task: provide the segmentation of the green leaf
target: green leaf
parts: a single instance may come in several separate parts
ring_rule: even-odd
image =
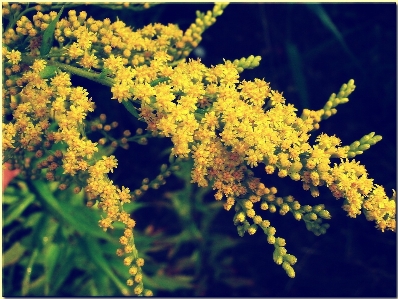
[[[74,254],[75,250],[73,248],[69,247],[61,251],[61,256],[60,260],[62,260],[62,267],[58,267],[56,274],[53,278],[52,285],[52,294],[56,294],[58,290],[63,284],[66,279],[69,275],[72,270],[75,263],[74,258]]]
[[[64,8],[64,6],[63,5],[61,9],[55,18],[56,19],[52,20],[44,32],[43,35],[42,43],[40,49],[40,56],[44,56],[48,54],[50,51],[52,47],[54,39],[54,33],[56,28],[56,24],[59,20]]]
[[[41,213],[41,217],[37,219],[38,223],[34,226],[33,227],[33,232],[31,233],[32,237],[29,241],[30,241],[30,245],[29,243],[30,248],[42,248],[43,246],[43,241],[45,236],[46,238],[49,231],[48,231],[51,225],[50,220],[50,215],[45,213]]]
[[[6,226],[19,217],[31,203],[35,201],[35,197],[32,193],[23,198],[21,202],[15,204],[5,211],[4,217],[3,220],[3,227]]]
[[[81,296],[86,296],[90,295],[89,291],[87,287],[87,281],[93,281],[88,273],[83,273],[85,274],[80,274],[79,276],[74,278],[71,284],[67,286],[68,291],[69,293],[71,292],[70,289],[73,290],[73,293],[76,293],[80,295]]]
[[[222,281],[231,287],[234,288],[249,287],[254,285],[254,283],[252,279],[250,279],[242,277],[226,277],[228,278],[224,278]]]
[[[128,213],[131,213],[141,208],[149,206],[148,205],[147,203],[131,202],[123,205],[123,209]]]
[[[61,250],[58,244],[52,243],[51,243],[44,249],[46,250],[42,253],[45,255],[44,261],[45,271],[45,276],[44,295],[47,296],[54,294],[55,293],[51,292],[51,288],[53,284],[52,282],[55,276],[54,273],[55,267],[58,263],[60,258],[60,252]]]
[[[38,199],[41,199],[47,208],[51,210],[57,218],[64,221],[73,227],[77,232],[108,240],[112,240],[112,238],[97,225],[100,218],[97,212],[84,206],[73,206],[68,202],[57,200],[50,191],[46,182],[40,181],[32,181],[32,190],[36,190],[39,195]]]
[[[112,284],[112,282],[107,275],[101,271],[96,271],[93,276],[93,283],[91,288],[90,289],[90,295],[93,296],[110,296],[115,293],[114,287]],[[126,270],[126,266],[123,265],[125,269]]]
[[[217,262],[220,258],[219,258],[223,251],[230,248],[236,247],[241,241],[237,239],[233,239],[227,236],[220,234],[215,234],[210,238],[212,241],[211,245],[212,244],[210,252],[209,260],[213,262]]]
[[[317,3],[311,3],[307,4],[307,6],[320,20],[327,29],[333,34],[340,44],[344,50],[350,57],[354,63],[358,66],[360,66],[360,63],[356,57],[349,48],[344,39],[343,36],[338,29],[321,4]]]
[[[140,118],[138,113],[136,109],[133,104],[129,101],[122,101],[122,102],[125,107],[131,114],[137,118]]]
[[[85,249],[85,251],[92,262],[106,274],[116,285],[122,294],[126,296],[130,295],[130,292],[126,284],[119,279],[112,270],[109,264],[107,259],[103,255],[102,250],[98,243],[95,239],[88,237],[80,239],[82,245]],[[126,271],[128,270],[126,266]]]
[[[3,255],[3,268],[4,268],[18,262],[23,255],[26,250],[26,248],[19,242],[17,242],[13,244],[11,248],[6,251]]]
[[[99,75],[99,79],[103,79],[107,77],[107,76],[112,74],[112,71],[110,69],[104,68]]]
[[[298,89],[302,107],[309,107],[309,97],[307,88],[307,84],[305,78],[304,68],[302,64],[302,58],[298,49],[293,43],[287,42],[286,45],[287,53],[289,58],[290,66],[295,83],[295,84]]]
[[[12,193],[6,192],[8,193],[3,194],[2,199],[2,203],[5,204],[13,204],[17,202],[19,200],[20,196],[16,195],[15,196],[15,192],[11,194]],[[7,189],[8,190],[10,187],[7,188]]]
[[[24,277],[22,283],[22,296],[27,296],[30,290],[30,280],[33,266],[39,253],[39,251],[37,248],[33,250],[32,255],[31,255],[27,266],[25,270]]]
[[[162,290],[174,291],[178,289],[189,289],[193,288],[192,282],[193,278],[193,277],[185,275],[165,276],[159,276],[161,275],[150,277],[144,275],[144,283],[147,288]]]
[[[43,294],[43,291],[45,283],[45,274],[41,274],[39,277],[35,277],[35,278],[30,284],[29,288],[29,292],[31,296],[39,296]]]
[[[59,69],[55,66],[48,65],[39,73],[41,78],[44,79],[52,78],[54,75],[55,77],[56,71]]]
[[[167,77],[162,77],[160,78],[159,78],[155,80],[150,83],[150,86],[153,87],[159,84],[160,83],[165,82],[171,79]]]

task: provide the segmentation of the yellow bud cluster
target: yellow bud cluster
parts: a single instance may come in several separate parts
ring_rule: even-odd
[[[333,93],[329,99],[326,103],[323,109],[319,110],[323,112],[322,119],[326,119],[333,115],[337,113],[337,111],[335,108],[337,105],[346,103],[349,101],[348,97],[355,89],[354,80],[350,79],[347,84],[343,84],[338,94]]]
[[[378,135],[375,135],[375,131],[370,133],[364,136],[358,141],[355,141],[349,146],[344,147],[348,150],[347,155],[348,158],[352,158],[363,153],[363,151],[367,150],[368,149],[373,145],[382,140],[382,136]]]
[[[194,23],[190,25],[190,26],[186,31],[182,39],[182,43],[179,47],[183,49],[177,53],[184,57],[188,56],[191,50],[197,47],[200,42],[202,38],[202,33],[209,27],[215,23],[217,17],[221,15],[226,7],[227,7],[228,3],[219,3],[214,6],[212,11],[207,11],[207,13],[203,13],[199,11],[195,12],[197,17]]]
[[[243,72],[246,69],[252,69],[260,65],[261,57],[259,56],[255,56],[251,55],[247,58],[243,57],[241,59],[237,59],[233,61],[233,64],[236,66],[239,73]]]

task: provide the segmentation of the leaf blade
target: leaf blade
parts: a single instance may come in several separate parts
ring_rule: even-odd
[[[43,33],[42,43],[40,49],[40,56],[42,57],[48,54],[51,50],[54,39],[54,33],[56,28],[56,24],[59,20],[64,8],[64,6],[63,5],[61,9],[55,18],[50,23]]]

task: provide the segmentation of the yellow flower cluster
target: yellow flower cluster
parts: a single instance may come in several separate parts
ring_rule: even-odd
[[[229,61],[208,69],[197,60],[179,63],[172,70],[172,74],[168,75],[159,68],[155,53],[154,65],[150,64],[147,69],[152,69],[152,77],[134,82],[125,97],[141,101],[141,116],[148,124],[148,128],[172,139],[174,146],[171,153],[181,157],[189,156],[193,158],[192,181],[204,187],[211,183],[216,192],[215,198],[220,201],[225,195],[227,199],[225,206],[228,211],[236,201],[257,202],[262,198],[272,212],[279,208],[282,215],[291,212],[297,220],[303,219],[306,223],[307,228],[317,234],[325,233],[328,226],[321,223],[321,218],[330,219],[330,214],[322,207],[314,208],[307,206],[302,209],[295,203],[295,208],[282,198],[278,199],[275,204],[259,191],[247,186],[249,175],[248,167],[255,167],[260,163],[264,163],[266,173],[271,174],[277,170],[279,177],[283,178],[288,176],[294,180],[303,182],[303,189],[310,190],[313,197],[319,196],[318,186],[326,185],[336,198],[345,197],[344,209],[354,218],[363,208],[369,220],[374,220],[379,228],[383,230],[387,229],[395,231],[395,200],[389,199],[386,195],[372,196],[376,190],[380,193],[379,187],[368,178],[365,168],[354,161],[344,161],[331,167],[331,158],[346,158],[362,152],[382,138],[371,133],[350,146],[340,146],[340,138],[321,133],[317,138],[315,146],[308,143],[310,132],[320,127],[318,122],[334,113],[337,105],[348,101],[347,97],[355,88],[353,80],[343,85],[337,97],[333,95],[324,108],[319,111],[304,111],[301,117],[297,117],[294,105],[286,104],[282,94],[269,88],[269,84],[259,79],[249,82],[238,82],[238,67]],[[253,208],[245,208],[241,211],[237,206],[236,213],[257,220],[251,224],[244,219],[239,220],[238,232],[241,236],[246,231],[250,234],[255,233],[257,225],[261,224]],[[292,259],[292,263],[285,262],[284,267],[290,276],[294,276],[294,271],[288,267],[294,264]],[[277,261],[283,261],[284,254],[279,253]],[[262,226],[263,230],[269,237],[273,235]],[[126,81],[116,75],[118,82]]]
[[[332,158],[347,158],[351,152],[367,149],[382,138],[371,139],[374,134],[367,135],[352,146],[341,146],[338,137],[321,134],[316,138],[316,144],[311,146],[308,142],[310,131],[319,128],[319,123],[322,117],[328,117],[332,108],[349,100],[341,97],[349,95],[355,87],[353,80],[343,85],[337,97],[333,95],[324,108],[317,112],[306,110],[301,117],[297,116],[292,105],[286,104],[282,94],[269,88],[268,83],[258,79],[251,82],[238,82],[238,68],[229,61],[208,69],[198,61],[191,60],[177,64],[170,76],[149,64],[148,69],[152,69],[152,76],[132,84],[126,97],[141,100],[141,115],[147,122],[150,130],[158,130],[162,135],[171,137],[174,145],[171,153],[182,157],[191,155],[194,160],[194,168],[192,172],[192,181],[206,187],[211,180],[216,193],[215,198],[220,201],[224,196],[231,197],[240,197],[248,192],[243,183],[247,176],[246,166],[253,167],[261,163],[265,164],[265,170],[269,175],[278,169],[278,176],[282,178],[288,176],[295,180],[303,180],[303,188],[310,191],[314,197],[319,196],[318,186],[327,185],[337,198],[344,197],[346,201],[344,208],[350,217],[354,217],[359,214],[372,190],[377,189],[372,180],[368,179],[365,168],[352,161],[342,162],[334,167],[330,166]],[[388,223],[385,228],[395,230],[395,214],[391,212],[373,219],[378,223]],[[384,205],[393,207],[395,202],[386,196],[377,198]],[[209,106],[203,109],[203,101],[208,102]],[[154,66],[159,64],[155,54]],[[118,82],[125,82],[117,75]]]
[[[128,64],[134,66],[143,65],[153,60],[154,52],[165,51],[176,61],[189,55],[190,51],[197,46],[201,39],[202,33],[215,22],[216,18],[221,15],[227,4],[216,4],[213,10],[206,13],[197,12],[196,21],[184,32],[172,23],[166,26],[158,23],[148,25],[141,29],[133,30],[121,21],[111,22],[109,18],[102,20],[96,20],[83,11],[78,14],[73,10],[68,10],[68,17],[57,22],[54,37],[59,43],[61,53],[66,55],[60,59],[69,63],[73,61],[86,69],[102,67],[102,61],[98,57],[106,57],[112,54],[119,56],[122,60],[124,65]],[[11,46],[28,36],[32,53],[37,54],[38,48],[38,33],[45,31],[49,25],[56,17],[57,13],[53,11],[47,14],[38,11],[33,17],[33,22],[23,15],[16,23],[16,29],[8,28],[3,39],[4,44]]]
[[[7,160],[15,161],[14,167],[20,167],[13,151],[22,153],[21,160],[25,155],[25,151],[36,151],[36,157],[40,158],[44,155],[43,147],[49,149],[53,143],[62,143],[66,145],[65,153],[57,152],[58,163],[39,163],[40,168],[49,167],[45,177],[52,180],[61,178],[52,171],[62,165],[63,175],[74,177],[84,186],[89,199],[99,199],[99,206],[106,214],[99,224],[103,229],[111,228],[113,222],[118,221],[125,225],[125,232],[120,241],[124,248],[119,251],[120,255],[127,254],[131,260],[136,259],[136,266],[130,271],[137,285],[133,290],[137,295],[143,293],[150,296],[150,291],[143,288],[141,267],[144,261],[138,257],[132,233],[135,222],[123,209],[123,204],[130,202],[132,196],[128,188],[118,188],[106,177],[118,163],[113,156],[96,160],[93,155],[98,151],[97,144],[86,138],[84,131],[86,113],[93,111],[94,105],[88,98],[86,90],[80,87],[72,87],[69,72],[62,72],[49,61],[35,58],[39,56],[39,48],[43,47],[40,32],[46,31],[57,17],[57,13],[53,11],[47,14],[38,11],[33,17],[33,21],[24,16],[15,22],[16,28],[9,26],[3,36],[3,60],[6,64],[7,86],[9,90],[3,90],[5,113],[12,113],[13,121],[3,124],[3,149]],[[88,17],[84,11],[77,15],[73,9],[68,12],[68,17],[57,22],[54,31],[54,37],[59,43],[60,49],[53,48],[49,56],[55,56],[61,62],[72,63],[85,69],[100,68],[115,74],[112,89],[118,100],[127,100],[131,88],[136,89],[136,95],[149,102],[152,95],[149,84],[159,75],[146,65],[148,61],[164,75],[172,75],[172,68],[167,66],[167,62],[188,54],[194,41],[200,39],[200,34],[215,21],[215,17],[221,14],[224,5],[217,5],[213,13],[197,17],[205,19],[203,24],[198,21],[198,26],[184,34],[176,25],[151,24],[135,32],[121,21],[111,23],[109,19],[98,21]],[[18,43],[29,41],[30,56],[23,56],[21,52],[9,49]],[[3,15],[20,12],[21,5],[5,5],[3,9]],[[162,174],[151,183],[151,187],[155,188],[164,182],[163,178],[171,174],[164,168]],[[56,130],[49,125],[55,120],[58,126]],[[134,197],[141,195],[142,190],[136,190]],[[125,68],[126,63],[136,68]],[[59,186],[63,189],[68,185],[63,183]],[[103,62],[98,57],[109,58]],[[32,174],[38,171],[32,169]],[[83,177],[86,182],[80,182]],[[26,71],[27,65],[30,70]]]
[[[323,205],[303,206],[292,196],[276,196],[277,188],[264,186],[249,168],[262,165],[266,174],[277,173],[280,178],[290,177],[293,181],[301,181],[305,190],[309,190],[314,198],[319,196],[319,186],[327,186],[336,198],[344,198],[343,208],[351,218],[363,212],[367,219],[375,221],[378,229],[395,231],[396,198],[388,198],[383,188],[367,177],[366,169],[352,158],[382,139],[372,132],[349,146],[341,146],[339,138],[320,133],[312,146],[309,142],[310,132],[319,128],[320,121],[336,113],[336,106],[348,102],[348,97],[355,88],[353,79],[342,86],[338,94],[333,94],[322,109],[315,111],[305,109],[299,118],[294,106],[286,103],[282,93],[272,89],[265,80],[241,81],[238,74],[245,69],[257,66],[260,58],[254,56],[207,67],[198,60],[185,60],[191,49],[197,46],[205,29],[214,23],[216,17],[222,14],[225,4],[217,4],[211,12],[197,14],[197,20],[184,32],[175,25],[150,24],[141,29],[133,30],[121,21],[96,20],[83,11],[78,14],[73,10],[68,10],[68,17],[56,22],[54,36],[61,48],[53,48],[47,56],[52,60],[38,59],[41,39],[38,34],[46,30],[57,16],[55,12],[34,14],[32,21],[23,16],[16,23],[16,29],[8,28],[3,35],[3,55],[7,89],[3,91],[4,106],[12,113],[13,121],[3,123],[3,148],[6,158],[19,160],[12,155],[24,150],[35,151],[43,144],[49,149],[54,142],[66,144],[63,155],[57,155],[62,161],[63,174],[82,181],[89,199],[99,199],[99,207],[106,213],[99,225],[106,230],[116,221],[123,223],[125,228],[117,255],[127,255],[124,261],[133,277],[126,282],[135,286],[135,294],[149,293],[143,287],[141,266],[145,263],[138,256],[133,237],[135,222],[123,209],[123,205],[147,190],[149,179],[133,196],[128,188],[119,188],[106,176],[118,165],[114,155],[96,159],[97,145],[85,136],[85,117],[95,108],[83,87],[72,87],[69,71],[111,86],[112,98],[127,106],[131,113],[142,118],[148,125],[148,130],[169,138],[173,141],[172,155],[193,158],[194,164],[191,174],[192,181],[202,187],[213,186],[216,200],[225,199],[224,209],[235,209],[234,222],[240,235],[253,234],[260,227],[267,236],[268,243],[275,245],[274,261],[283,267],[290,277],[294,277],[295,257],[287,253],[284,239],[275,236],[276,230],[256,212],[256,207],[283,215],[291,213],[296,220],[303,220],[309,230],[318,235],[324,233],[329,225],[322,223],[322,219],[329,219],[330,215]],[[24,55],[10,47],[26,37],[30,44],[30,55]],[[162,174],[152,185],[158,187],[168,172],[162,165]],[[332,158],[340,158],[340,163],[332,165]],[[59,128],[49,128],[54,119]]]
[[[48,171],[45,176],[49,180],[56,179],[54,172],[57,167],[62,167],[64,177],[72,177],[83,186],[90,200],[99,199],[98,207],[105,211],[105,216],[98,224],[105,230],[110,229],[115,221],[125,224],[125,234],[119,242],[124,246],[123,253],[130,254],[137,260],[137,266],[140,274],[143,260],[138,258],[138,254],[135,248],[132,232],[136,222],[123,209],[123,204],[130,202],[132,197],[128,188],[117,188],[107,176],[117,165],[117,161],[114,156],[104,157],[98,160],[93,156],[98,150],[97,143],[93,142],[86,137],[84,132],[85,120],[88,113],[94,110],[94,104],[88,97],[87,91],[81,87],[72,87],[69,73],[59,71],[50,79],[41,78],[46,69],[48,63],[44,60],[36,59],[28,71],[23,73],[19,84],[23,87],[17,96],[12,97],[13,101],[10,106],[15,108],[13,112],[13,121],[3,124],[3,150],[5,154],[5,160],[18,161],[28,157],[28,152],[36,151],[36,158],[42,158],[44,148],[52,152],[51,147],[52,143],[60,143],[67,146],[63,153],[56,153],[54,158],[51,154],[47,164],[39,163],[38,170],[47,167]],[[138,295],[144,290],[142,282],[135,287],[135,291]],[[55,119],[58,129],[51,125]],[[62,183],[58,188],[65,189],[66,185]],[[31,173],[37,173],[37,169],[33,169]],[[54,161],[55,157],[59,158],[56,164]],[[22,157],[15,156],[17,151]],[[18,163],[13,163],[16,168]]]

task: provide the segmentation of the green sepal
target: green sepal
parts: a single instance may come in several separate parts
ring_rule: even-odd
[[[232,63],[236,66],[239,73],[243,72],[244,69],[252,69],[260,65],[261,56],[257,56],[251,55],[247,58],[243,57],[240,59],[235,59]]]
[[[359,146],[358,149],[359,151],[363,151],[369,149],[371,145],[369,144],[363,144]]]
[[[372,132],[364,136],[360,139],[360,143],[363,144],[367,143],[375,134],[375,132]]]
[[[382,136],[378,135],[373,136],[370,140],[369,139],[367,143],[371,145],[373,145],[382,140]]]
[[[245,233],[245,230],[243,225],[238,225],[237,228],[238,235],[241,237],[243,237]]]
[[[347,158],[352,158],[363,153],[363,151],[367,150],[368,149],[373,145],[382,140],[382,136],[378,135],[375,135],[375,131],[370,133],[364,136],[358,141],[354,141],[351,145],[347,147],[348,149]]]

